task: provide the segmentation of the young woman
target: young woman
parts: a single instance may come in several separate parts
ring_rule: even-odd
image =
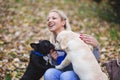
[[[51,35],[50,41],[55,45],[55,46],[57,50],[59,45],[60,46],[56,40],[57,35],[61,32],[65,30],[71,30],[71,28],[67,17],[62,11],[58,10],[51,10],[49,14],[48,15],[47,21],[48,23],[48,27],[52,34]],[[73,70],[72,67],[72,65],[67,66],[66,68],[62,70],[58,70],[54,68],[51,68],[46,71],[44,75],[44,80],[80,80]],[[94,47],[93,52],[97,60],[99,59],[99,44],[95,38],[89,35],[85,34],[80,34],[80,38],[86,43],[92,45]],[[58,56],[60,56],[61,53],[57,54],[53,54],[51,55],[52,57],[53,62],[55,62],[56,61]],[[64,51],[63,53],[65,54]]]

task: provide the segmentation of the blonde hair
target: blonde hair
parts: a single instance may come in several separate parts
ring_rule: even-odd
[[[63,11],[55,9],[54,9],[49,12],[57,12],[55,13],[59,14],[59,15],[63,21],[64,19],[65,21],[65,25],[64,26],[65,30],[71,30],[71,27],[69,21],[67,17],[64,13]],[[54,44],[55,44],[55,37],[53,33],[52,33],[50,37],[50,41]]]
[[[62,20],[65,20],[66,22],[64,26],[65,30],[71,30],[70,24],[68,19],[66,15],[65,15],[63,11],[54,9],[49,12],[55,12],[59,14]]]

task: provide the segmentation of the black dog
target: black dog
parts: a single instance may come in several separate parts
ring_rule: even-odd
[[[26,71],[20,80],[39,80],[43,75],[45,71],[49,68],[55,67],[51,65],[48,60],[46,60],[42,57],[47,56],[48,53],[50,53],[50,50],[55,50],[55,48],[53,44],[52,44],[47,40],[40,40],[39,43],[32,43],[29,45],[33,48],[33,52],[32,50],[30,56],[30,61],[26,70]]]

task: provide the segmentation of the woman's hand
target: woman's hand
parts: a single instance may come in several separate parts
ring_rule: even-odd
[[[57,51],[50,51],[50,54],[54,61],[55,60],[56,60],[58,56]]]
[[[95,48],[99,48],[99,44],[97,40],[92,36],[85,34],[80,34],[80,36],[81,40],[82,40],[86,43],[94,47]]]

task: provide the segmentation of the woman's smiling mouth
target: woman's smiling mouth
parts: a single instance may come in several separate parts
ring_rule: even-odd
[[[53,22],[49,22],[48,25],[50,27],[52,27],[56,24]]]

